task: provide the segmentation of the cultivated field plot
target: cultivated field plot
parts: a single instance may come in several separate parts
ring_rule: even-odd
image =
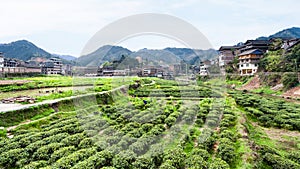
[[[58,106],[57,111],[37,119],[28,124],[18,125],[8,133],[13,138],[7,138],[5,128],[0,141],[0,168],[76,168],[81,169],[102,168],[171,169],[180,169],[191,168],[195,169],[250,168],[299,168],[300,164],[299,157],[300,141],[297,137],[299,132],[298,124],[300,119],[299,106],[293,103],[287,103],[282,100],[257,99],[258,96],[232,91],[224,98],[216,88],[210,88],[206,86],[198,86],[157,79],[141,79],[133,81],[127,91],[123,90],[113,92],[97,98],[97,105],[87,98],[83,99],[80,104],[76,106],[66,103]],[[281,130],[291,132],[283,137],[273,137],[272,131],[280,132]]]
[[[83,94],[95,92],[107,91],[120,86],[128,84],[132,78],[121,78],[117,77],[111,78],[101,78],[93,77],[95,78],[81,77],[77,77],[53,76],[49,76],[45,77],[40,77],[20,78],[1,80],[0,83],[0,101],[4,102],[8,102],[16,97],[20,97],[27,96],[31,97],[34,102],[40,102],[45,100],[49,100],[67,97]],[[28,104],[28,102],[16,102],[12,101],[9,103],[17,103]]]

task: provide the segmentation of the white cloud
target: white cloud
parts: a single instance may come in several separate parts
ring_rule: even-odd
[[[34,43],[41,44],[46,50],[53,51],[62,50],[61,53],[69,52],[73,54],[79,54],[81,49],[77,47],[89,38],[96,32],[106,25],[120,18],[135,14],[149,12],[170,14],[186,20],[195,26],[206,35],[216,49],[223,44],[234,44],[240,41],[274,33],[284,28],[295,26],[299,26],[299,18],[300,12],[298,9],[300,5],[300,1],[296,0],[280,0],[268,1],[254,0],[250,1],[242,0],[180,0],[166,1],[138,0],[117,0],[113,1],[105,0],[14,0],[1,0],[0,11],[0,18],[1,22],[0,31],[0,41],[11,40],[21,38],[34,39]],[[135,39],[130,42],[134,48],[141,46],[151,46],[154,42],[139,39]],[[164,41],[155,41],[155,46],[164,46],[172,42]],[[59,41],[63,44],[70,44],[65,47],[58,47],[54,45]],[[68,38],[62,36],[63,32],[67,32]],[[47,40],[38,40],[44,37],[47,36]],[[76,34],[81,37],[76,38]],[[53,46],[58,48],[53,50]],[[56,35],[55,32],[61,32]],[[138,45],[144,43],[146,45]]]
[[[76,1],[47,0],[43,1],[35,0],[20,1],[16,0],[11,0],[1,3],[0,10],[1,25],[0,30],[1,34],[0,37],[7,36],[23,35],[33,33],[37,31],[54,30],[77,32],[91,31],[99,29],[99,26],[103,26],[108,23],[113,19],[117,19],[121,16],[125,16],[131,13],[137,12],[140,7],[141,3],[137,1],[127,1],[123,0],[116,2],[107,2],[92,0],[85,1],[75,0]]]

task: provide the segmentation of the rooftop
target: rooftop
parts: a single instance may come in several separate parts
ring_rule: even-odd
[[[245,43],[245,45],[250,44],[258,44],[256,45],[260,44],[258,45],[264,44],[269,45],[271,42],[268,40],[247,40]]]
[[[262,55],[263,53],[261,50],[257,49],[251,49],[253,50],[248,50],[244,52],[243,52],[237,56],[241,56],[251,54]]]
[[[221,46],[219,49],[219,51],[226,50],[230,50],[238,48],[235,46]]]

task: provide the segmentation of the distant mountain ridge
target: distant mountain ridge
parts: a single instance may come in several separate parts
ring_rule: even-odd
[[[128,56],[134,58],[139,57],[145,62],[153,64],[169,64],[178,63],[182,61],[192,65],[200,64],[200,61],[209,60],[216,58],[218,54],[218,51],[214,49],[203,50],[199,49],[181,48],[174,48],[170,47],[163,49],[143,49],[136,51],[132,51],[123,47],[119,46],[115,46],[107,45],[100,47],[95,51],[89,54],[81,56],[77,58],[73,56],[67,55],[52,54],[38,47],[32,43],[26,40],[21,40],[5,44],[0,44],[0,52],[4,53],[4,56],[10,58],[14,58],[26,61],[31,59],[32,57],[36,57],[49,58],[54,56],[62,59],[64,63],[76,64],[82,66],[98,66],[107,61],[119,60],[123,55]],[[282,39],[300,38],[300,27],[294,27],[285,29],[267,37],[260,37],[256,39],[263,40],[268,40],[274,38],[284,38]]]
[[[77,61],[80,65],[85,66],[98,66],[107,61],[112,61],[121,59],[122,54],[133,58],[140,57],[145,61],[149,63],[156,64],[167,64],[178,63],[182,60],[190,64],[199,64],[200,60],[204,60],[211,59],[216,57],[218,53],[216,50],[212,49],[205,50],[185,48],[170,48],[170,47],[163,49],[149,49],[145,48],[135,52],[120,46],[105,45],[99,48],[95,51],[89,54],[79,57]]]
[[[51,54],[42,49],[38,47],[32,43],[26,40],[21,40],[17,41],[5,44],[0,44],[0,52],[2,52],[6,58],[13,58],[25,61],[29,60],[33,57],[37,57],[50,58],[51,56]]]
[[[256,39],[260,40],[268,40],[274,38],[280,38],[287,39],[300,38],[300,28],[298,27],[293,27],[291,28],[285,29],[274,34],[267,37],[266,37],[263,36]]]
[[[73,64],[76,62],[74,62],[77,58],[73,56],[68,55],[64,55],[52,54],[38,47],[34,44],[33,43],[26,40],[19,40],[17,41],[5,44],[0,44],[0,53],[1,51],[4,55],[4,57],[11,58],[19,59],[20,60],[27,61],[35,57],[45,58],[47,59],[53,57],[58,57],[62,59],[63,63]]]
[[[60,58],[68,61],[74,61],[78,58],[70,55],[62,55],[56,54],[52,54],[52,55]]]
[[[77,63],[82,66],[98,66],[106,61],[120,60],[118,59],[120,59],[122,55],[130,55],[132,52],[129,50],[125,48],[118,46],[117,46],[106,45],[99,48],[95,51],[87,55],[84,55],[80,57],[77,59]]]

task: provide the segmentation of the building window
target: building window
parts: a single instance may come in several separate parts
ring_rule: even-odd
[[[259,64],[255,64],[255,67],[259,66],[257,65]]]
[[[249,64],[247,62],[246,67],[249,67]]]

